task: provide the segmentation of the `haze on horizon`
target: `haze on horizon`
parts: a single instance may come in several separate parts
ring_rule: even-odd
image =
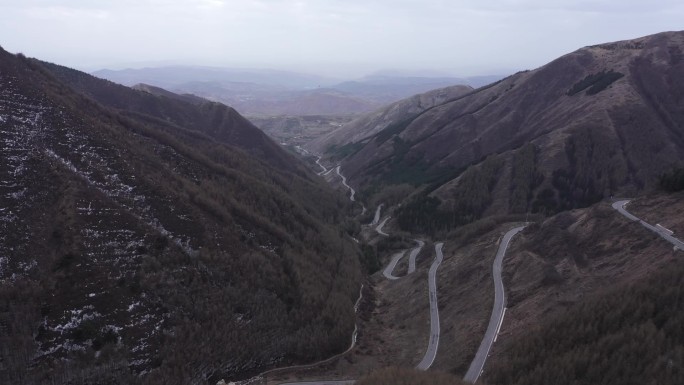
[[[679,0],[655,0],[648,2],[632,0],[492,0],[485,2],[473,0],[103,0],[0,0],[0,45],[6,50],[85,70],[176,64],[230,67],[284,69],[341,77],[359,76],[381,70],[405,71],[460,76],[503,74],[537,67],[561,55],[587,45],[634,38],[658,32],[680,29],[684,18],[684,4]]]

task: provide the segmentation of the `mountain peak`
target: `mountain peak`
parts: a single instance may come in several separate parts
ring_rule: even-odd
[[[684,87],[684,32],[668,32],[636,39],[585,47],[561,57],[535,70],[521,72],[489,85],[441,102],[414,114],[387,120],[381,125],[370,119],[353,126],[354,135],[349,135],[350,124],[310,144],[311,149],[345,157],[342,161],[348,176],[359,186],[410,183],[424,188],[422,197],[414,196],[416,208],[434,197],[440,201],[437,211],[425,214],[425,221],[440,215],[450,219],[440,226],[451,226],[494,213],[536,211],[550,213],[575,207],[583,207],[615,194],[631,194],[650,189],[666,167],[684,162],[684,107],[681,102],[681,91]],[[413,218],[413,225],[423,228],[427,224]]]

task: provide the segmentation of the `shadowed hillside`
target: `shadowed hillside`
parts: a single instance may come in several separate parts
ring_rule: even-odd
[[[93,99],[102,105],[116,109],[122,114],[138,120],[144,120],[147,124],[165,127],[172,125],[183,129],[195,131],[208,136],[220,143],[231,144],[249,152],[257,158],[267,161],[273,166],[302,173],[302,168],[282,149],[251,123],[232,108],[223,104],[209,101],[192,95],[177,95],[159,88],[151,87],[133,89],[100,79],[82,72],[50,63],[38,62],[59,80],[76,91]]]
[[[121,87],[72,70],[0,51],[0,193],[0,347],[0,383],[46,383],[49,379],[71,384],[116,383],[185,384],[244,377],[260,369],[314,360],[346,349],[354,326],[354,309],[361,278],[357,246],[339,229],[348,204],[235,111],[217,103],[193,103]]]

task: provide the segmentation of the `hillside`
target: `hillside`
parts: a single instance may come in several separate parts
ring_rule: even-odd
[[[525,230],[505,263],[505,279],[509,297],[506,320],[491,355],[492,364],[485,373],[485,382],[489,384],[547,384],[552,377],[557,384],[594,383],[613,384],[636,383],[680,384],[684,379],[682,363],[684,336],[681,325],[684,314],[684,302],[681,295],[683,282],[681,276],[684,271],[683,252],[673,250],[672,246],[637,223],[628,221],[608,204],[603,202],[588,208],[561,213]],[[644,196],[629,203],[629,211],[657,223],[665,220],[671,227],[682,229],[684,216],[674,214],[684,209],[681,193],[667,195]]]
[[[164,97],[183,101],[196,104],[201,104],[209,101],[205,99],[191,94],[177,94],[169,91],[162,88],[142,83],[134,85],[131,88],[151,94]]]
[[[390,185],[407,183],[417,187],[416,194],[406,203],[397,220],[405,230],[430,232],[451,227],[493,214],[534,212],[549,213],[590,205],[610,195],[632,195],[652,188],[662,172],[684,161],[684,106],[682,95],[684,87],[684,32],[668,32],[637,39],[582,48],[535,70],[518,73],[500,81],[444,102],[407,118],[392,119],[379,127],[373,120],[353,129],[353,135],[346,126],[311,144],[311,148],[329,151],[328,156],[346,156],[342,162],[345,173],[367,198]]]
[[[117,109],[122,114],[134,119],[144,120],[146,124],[166,126],[170,124],[202,133],[219,142],[237,146],[258,158],[266,160],[273,166],[295,171],[297,163],[279,146],[231,107],[219,103],[207,101],[197,97],[178,95],[165,90],[148,86],[143,90],[136,90],[94,77],[85,73],[65,67],[40,61],[38,64],[50,71],[52,75],[77,92],[81,93],[105,106]],[[303,172],[301,166],[297,171]]]
[[[260,117],[249,116],[249,120],[275,140],[280,143],[292,146],[301,146],[311,141],[336,129],[349,121],[353,120],[353,116],[346,115],[340,116],[306,115],[308,116],[294,116]]]
[[[0,229],[0,366],[0,382],[32,384],[52,381],[75,384],[111,383],[182,384],[247,376],[259,370],[295,362],[306,362],[346,349],[354,324],[354,308],[361,280],[357,247],[340,228],[347,202],[231,108],[215,103],[194,103],[126,88],[82,73],[0,51]]]
[[[388,106],[361,116],[351,122],[328,134],[315,139],[307,144],[306,148],[316,153],[332,152],[336,154],[340,152],[353,151],[356,147],[361,146],[364,140],[375,135],[393,125],[411,118],[430,108],[463,95],[472,90],[471,87],[460,85],[437,89],[393,103]]]

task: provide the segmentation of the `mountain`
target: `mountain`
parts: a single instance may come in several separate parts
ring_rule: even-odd
[[[274,116],[331,115],[345,115],[366,113],[387,104],[415,94],[458,84],[482,85],[486,81],[499,80],[499,76],[484,76],[467,78],[387,75],[378,74],[351,81],[340,82],[327,78],[281,71],[253,70],[239,70],[204,67],[161,67],[159,68],[127,69],[118,71],[103,70],[92,73],[96,76],[129,86],[142,83],[164,88],[182,94],[192,94],[211,100],[230,105],[245,115],[263,117]]]
[[[134,85],[130,88],[148,93],[154,95],[166,97],[166,98],[179,100],[195,104],[201,104],[207,102],[208,100],[192,94],[179,94],[171,92],[159,87],[157,87],[142,83]]]
[[[672,245],[639,224],[626,219],[605,201],[588,208],[566,211],[530,226],[520,236],[504,264],[505,282],[508,299],[505,325],[492,351],[484,377],[487,384],[547,384],[552,377],[555,384],[597,383],[608,384],[642,383],[679,384],[684,380],[684,371],[678,363],[682,362],[684,334],[680,324],[684,321],[684,302],[681,293],[684,288],[684,262],[682,251],[672,249]],[[683,225],[684,195],[659,193],[632,200],[628,206],[630,212],[651,223],[665,222],[665,226],[673,227],[681,240]]]
[[[237,146],[264,160],[268,160],[272,166],[293,170],[297,163],[266,135],[232,108],[220,103],[212,102],[194,96],[180,95],[152,86],[144,86],[142,92],[132,92],[130,88],[111,82],[102,80],[82,72],[53,64],[42,62],[39,64],[50,70],[52,74],[78,92],[83,94],[106,106],[111,107],[130,117],[139,118],[141,114],[148,124],[170,124],[200,132],[220,142]]]
[[[338,148],[343,148],[347,145],[353,146],[363,142],[363,140],[377,134],[392,125],[410,118],[434,106],[456,98],[472,90],[471,87],[460,85],[435,90],[399,101],[381,109],[363,115],[328,134],[315,139],[305,146],[315,153],[321,153]]]
[[[342,163],[345,175],[367,195],[388,185],[409,183],[419,188],[397,218],[403,229],[426,231],[448,228],[491,214],[535,212],[553,213],[572,208],[587,206],[611,195],[632,195],[652,188],[659,175],[684,161],[684,106],[682,94],[684,82],[684,32],[667,32],[637,39],[586,47],[562,57],[536,70],[521,72],[410,116],[393,120],[380,131],[374,122],[354,129],[357,134],[347,136],[331,133],[322,141],[313,143],[318,149],[334,150],[333,146],[349,149]]]
[[[332,89],[318,89],[314,90],[282,93],[276,96],[260,99],[236,100],[232,102],[233,106],[251,117],[286,116],[310,116],[314,115],[337,116],[353,115],[373,110],[381,105],[377,102],[353,95],[346,94]],[[211,97],[224,102],[228,102],[227,98],[218,95]]]
[[[354,326],[354,307],[361,280],[358,247],[341,228],[348,199],[333,192],[311,172],[230,107],[151,89],[140,91],[98,79],[85,73],[0,51],[0,289],[0,383],[146,384],[203,383],[221,378],[241,378],[270,367],[311,361],[346,349]]]
[[[287,71],[264,69],[240,69],[213,67],[189,66],[166,66],[135,69],[109,70],[105,69],[93,72],[96,77],[107,79],[125,85],[130,86],[140,83],[148,83],[165,88],[173,88],[181,84],[191,82],[227,82],[263,85],[272,85],[273,87],[302,89],[335,84],[339,80],[320,76]]]
[[[358,80],[345,82],[330,86],[334,89],[383,103],[393,102],[416,94],[423,93],[440,88],[443,88],[459,84],[477,87],[482,86],[501,79],[501,76],[483,76],[466,78],[446,77],[395,76],[383,75],[371,75]]]

